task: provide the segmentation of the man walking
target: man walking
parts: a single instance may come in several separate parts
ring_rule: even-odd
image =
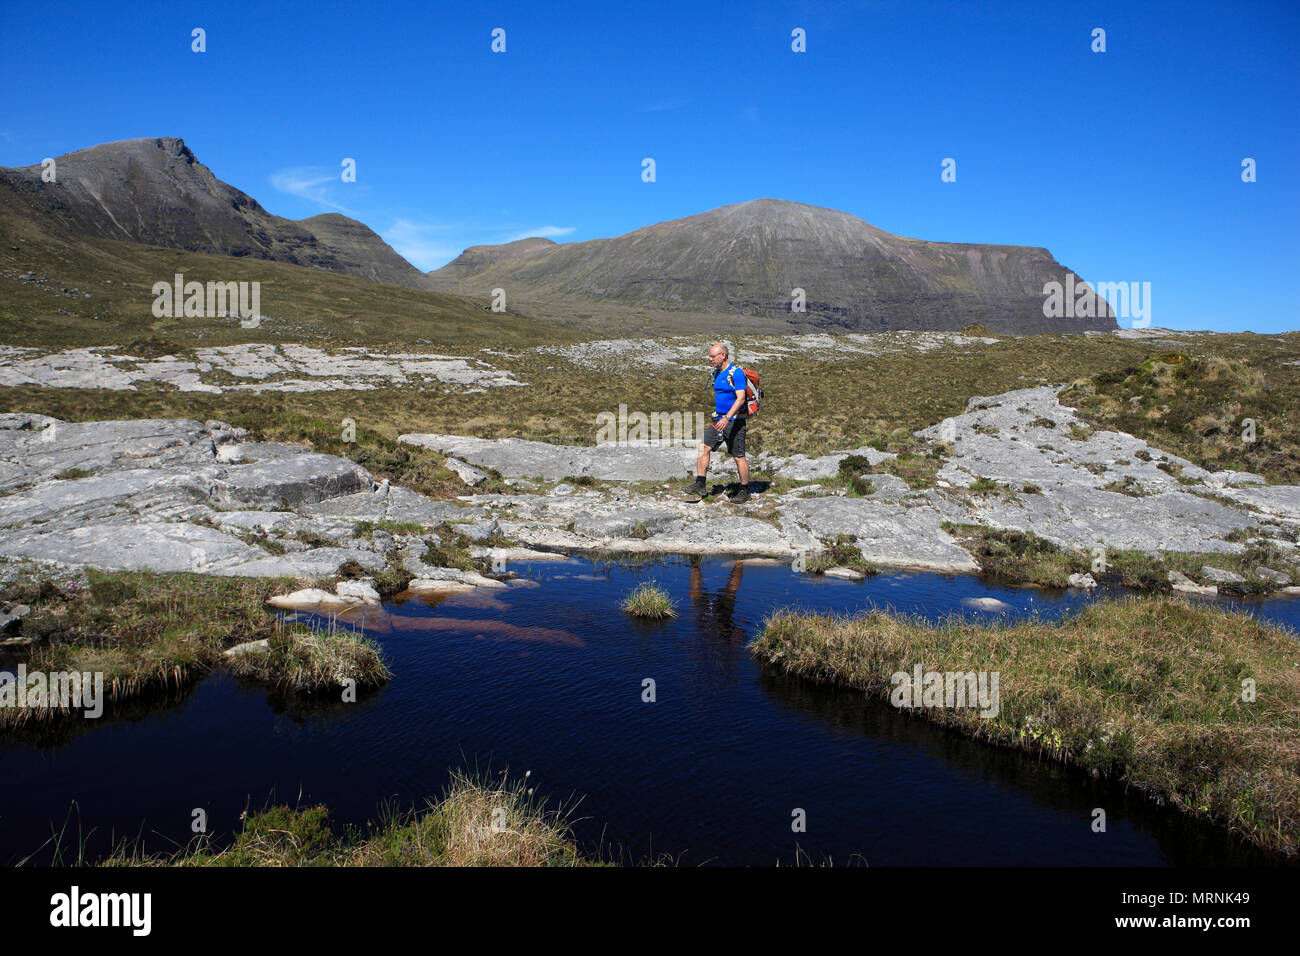
[[[712,378],[715,400],[713,419],[698,447],[696,481],[682,490],[689,495],[702,495],[706,488],[705,478],[709,465],[711,453],[725,441],[728,451],[736,462],[740,479],[740,491],[729,500],[738,505],[749,501],[749,467],[745,456],[746,398],[747,379],[743,370],[729,360],[729,349],[724,343],[717,343],[710,348],[709,359],[714,369]]]

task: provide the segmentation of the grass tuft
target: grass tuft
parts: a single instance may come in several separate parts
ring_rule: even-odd
[[[426,564],[435,567],[482,571],[487,568],[484,562],[471,556],[469,552],[472,542],[452,525],[444,522],[436,530],[435,534],[426,539],[426,549],[420,559]]]
[[[1297,667],[1296,635],[1241,615],[1166,595],[1101,602],[1060,622],[972,623],[956,617],[940,624],[880,611],[849,618],[782,611],[770,616],[750,650],[757,658],[800,676],[860,689],[877,698],[888,698],[892,674],[920,663],[926,670],[1000,672],[1000,709],[990,720],[967,708],[925,708],[919,715],[982,741],[1034,752],[1118,780],[1239,833],[1266,850],[1293,856],[1300,851],[1300,671]]]
[[[478,778],[456,770],[441,801],[429,801],[424,809],[405,812],[383,810],[379,821],[362,828],[348,827],[338,834],[330,825],[328,808],[320,805],[303,808],[273,806],[245,816],[242,829],[229,847],[218,849],[206,837],[170,856],[145,856],[120,847],[104,865],[209,867],[510,866],[536,867],[600,865],[579,855],[571,836],[571,806],[549,811],[528,786],[527,775],[514,781],[502,774],[498,779]]]
[[[233,674],[271,685],[286,691],[309,693],[352,685],[358,689],[373,688],[386,683],[392,676],[375,646],[363,637],[346,628],[339,628],[332,618],[327,628],[298,626],[282,628],[268,641],[269,650],[244,652],[232,657],[228,666]]]
[[[650,619],[664,619],[675,617],[677,613],[675,609],[676,603],[670,596],[666,590],[653,581],[640,583],[623,601],[621,607],[623,611],[635,617]]]
[[[84,585],[58,585],[42,577],[19,579],[0,588],[0,598],[29,604],[33,611],[22,620],[20,634],[36,643],[26,662],[28,672],[102,674],[105,711],[125,702],[181,692],[215,668],[227,663],[237,673],[283,687],[311,687],[339,675],[357,680],[358,686],[368,686],[389,676],[375,649],[346,633],[320,635],[301,625],[288,626],[264,605],[268,597],[300,583],[283,579],[229,578],[203,575],[88,571]],[[0,730],[79,713],[46,705],[0,708]],[[260,640],[270,641],[270,654],[247,653],[226,659],[225,648]]]
[[[806,562],[805,571],[812,574],[821,574],[833,567],[847,567],[869,577],[879,573],[879,568],[864,557],[861,551],[855,544],[856,536],[840,534],[831,542],[822,541],[824,549],[812,555]]]

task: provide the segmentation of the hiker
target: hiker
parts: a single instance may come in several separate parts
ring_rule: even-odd
[[[749,501],[749,467],[745,456],[746,400],[747,379],[743,368],[729,361],[729,350],[726,344],[716,343],[709,349],[709,358],[714,369],[712,378],[715,400],[713,423],[705,429],[705,434],[698,446],[695,482],[682,490],[689,495],[702,495],[706,488],[705,478],[709,465],[711,453],[725,441],[729,454],[735,459],[740,479],[740,491],[729,500],[733,503],[742,504]]]

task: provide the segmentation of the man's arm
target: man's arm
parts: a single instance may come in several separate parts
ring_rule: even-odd
[[[732,407],[724,416],[714,423],[714,427],[721,432],[733,418],[744,403],[746,398],[746,389],[738,389],[736,393],[737,397]]]

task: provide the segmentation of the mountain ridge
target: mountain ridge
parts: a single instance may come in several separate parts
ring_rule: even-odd
[[[497,286],[531,298],[603,300],[640,308],[785,317],[804,327],[868,332],[907,328],[953,330],[978,322],[999,333],[1108,330],[1117,327],[1107,308],[1095,319],[1054,320],[1043,315],[1043,283],[1064,280],[1068,271],[1044,247],[942,242],[896,236],[841,210],[764,197],[638,228],[615,237],[524,248],[525,240],[498,247],[477,245],[429,276],[447,291],[483,296]],[[791,311],[793,289],[805,289],[807,312]]]
[[[268,213],[254,197],[217,178],[179,137],[145,137],[91,146],[56,157],[57,183],[44,183],[40,165],[0,168],[0,212],[20,215],[34,228],[52,234],[94,237],[232,257],[277,261],[409,288],[480,298],[504,287],[511,301],[558,319],[592,310],[699,324],[716,315],[750,317],[794,331],[957,330],[975,322],[999,333],[1111,331],[1117,327],[1104,300],[1099,300],[1101,316],[1055,320],[1044,315],[1044,284],[1065,281],[1069,271],[1044,247],[942,242],[897,236],[841,210],[764,196],[637,228],[618,236],[562,243],[541,236],[467,248],[451,263],[425,274],[414,267],[365,224],[333,211],[294,221]],[[805,310],[791,309],[796,288],[804,290]]]
[[[55,157],[56,182],[47,184],[41,177],[42,166],[0,167],[0,201],[24,211],[28,216],[53,222],[76,234],[169,247],[194,252],[280,261],[412,288],[430,289],[433,284],[362,222],[331,213],[296,221],[271,214],[253,197],[217,178],[179,137],[144,137],[96,145]]]

